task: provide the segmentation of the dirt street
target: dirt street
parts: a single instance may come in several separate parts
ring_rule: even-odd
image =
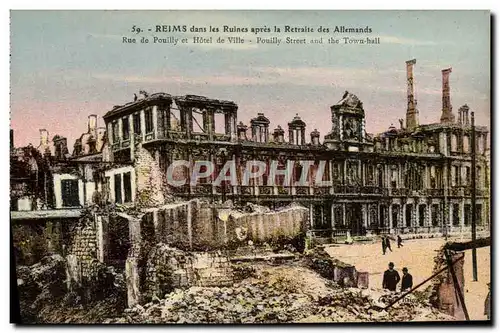
[[[369,282],[370,288],[382,288],[382,276],[389,262],[394,262],[395,268],[401,274],[402,267],[407,267],[413,276],[414,286],[431,275],[434,264],[433,260],[439,247],[445,242],[444,238],[439,239],[420,239],[403,241],[403,248],[397,248],[397,242],[391,241],[392,250],[383,255],[381,242],[364,244],[340,245],[327,246],[325,250],[333,257],[356,266],[356,270],[369,272]],[[472,320],[481,320],[486,319],[484,312],[484,302],[488,290],[487,285],[490,281],[490,247],[477,249],[478,267],[478,282],[472,282],[472,250],[466,251],[464,274],[465,278],[465,298],[467,307]]]

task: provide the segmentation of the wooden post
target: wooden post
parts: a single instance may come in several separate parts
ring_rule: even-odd
[[[472,208],[471,206],[472,219],[471,221],[472,243],[475,244],[476,237],[476,153],[475,126],[474,111],[471,114],[471,119],[472,135],[471,139],[472,151],[472,158],[471,173],[472,183],[471,202]],[[472,259],[473,277],[473,281],[478,281],[477,272],[477,253],[475,245],[474,245],[472,249]]]

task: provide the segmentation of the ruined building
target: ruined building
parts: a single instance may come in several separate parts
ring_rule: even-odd
[[[122,204],[160,205],[172,197],[187,199],[201,198],[214,202],[232,201],[238,203],[253,202],[275,208],[297,201],[309,209],[311,229],[316,235],[327,237],[344,234],[348,231],[355,235],[370,233],[446,233],[465,231],[471,222],[471,126],[469,105],[460,106],[457,118],[452,110],[449,81],[451,69],[443,70],[442,108],[438,123],[420,125],[413,71],[416,60],[406,62],[408,94],[406,117],[398,128],[391,125],[384,133],[373,135],[365,133],[365,112],[362,101],[347,91],[330,109],[331,130],[322,138],[317,130],[310,130],[298,114],[287,123],[287,128],[273,127],[263,113],[259,113],[248,125],[237,121],[238,106],[233,102],[191,95],[175,96],[166,93],[146,94],[125,105],[116,106],[104,115],[105,128],[98,128],[96,116],[90,116],[88,130],[75,143],[73,154],[62,153],[67,161],[54,172],[55,201],[58,208],[95,202],[97,195],[104,201]],[[489,226],[489,164],[488,131],[486,127],[476,126],[477,177],[477,222],[480,229]],[[263,174],[246,182],[242,181],[249,161],[260,161],[268,166]],[[216,178],[228,161],[234,161],[238,184],[225,180],[217,183]],[[201,173],[207,172],[207,178],[191,179],[192,165],[198,165]],[[274,162],[278,171],[289,170],[290,179],[282,172],[269,172]],[[209,170],[199,161],[211,161],[216,170]],[[187,161],[187,165],[170,168],[175,161]],[[172,186],[168,178],[183,182],[181,186]],[[302,178],[310,180],[306,186],[298,181]],[[304,161],[311,161],[305,170]]]
[[[153,94],[124,105],[115,107],[104,116],[107,130],[108,161],[131,163],[128,167],[111,168],[105,172],[111,201],[130,202],[146,197],[153,202],[162,203],[169,194],[187,199],[198,197],[213,201],[255,202],[273,207],[281,206],[292,201],[299,202],[310,209],[311,228],[314,232],[327,235],[344,233],[348,230],[353,234],[364,234],[368,232],[448,232],[464,230],[471,222],[471,130],[469,107],[465,105],[459,108],[457,122],[452,111],[449,81],[451,69],[443,70],[443,99],[440,123],[419,125],[417,102],[414,92],[413,70],[416,60],[407,61],[408,102],[405,123],[374,136],[365,133],[365,113],[362,102],[352,93],[347,92],[330,108],[332,128],[320,144],[320,133],[315,130],[307,135],[305,122],[297,115],[289,122],[287,132],[280,125],[271,131],[269,121],[262,112],[250,121],[249,126],[237,121],[238,106],[233,102],[190,95],[178,97],[163,93]],[[476,126],[477,174],[477,223],[484,227],[489,220],[487,128]],[[226,180],[216,185],[215,178],[228,160],[235,161],[238,179],[242,179],[247,161],[256,160],[267,164],[278,163],[278,171],[287,168],[291,162],[292,182],[286,182],[282,174],[269,175],[269,167],[259,178],[250,180],[248,184],[230,184]],[[199,161],[212,161],[216,168],[208,179],[191,180],[189,166],[175,168],[172,177],[186,181],[183,186],[171,186],[167,181],[168,168],[174,161],[186,160],[192,165]],[[299,161],[315,161],[306,177],[313,179],[321,175],[324,186],[311,181],[308,186],[298,186],[294,183],[301,178],[303,165]],[[323,176],[318,173],[321,161],[325,162]]]

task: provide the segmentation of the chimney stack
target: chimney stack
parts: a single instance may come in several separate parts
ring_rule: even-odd
[[[247,141],[247,134],[248,126],[245,125],[240,121],[238,125],[237,126],[238,139],[241,141]]]
[[[46,147],[48,145],[49,141],[49,134],[47,130],[45,129],[41,129],[39,130],[40,134],[40,146],[42,147]]]
[[[416,64],[416,59],[406,61],[407,81],[407,98],[408,106],[407,104],[406,123],[406,128],[411,130],[419,126],[418,117],[417,102],[415,98],[414,91],[413,64]]]
[[[90,133],[95,139],[97,132],[96,133],[97,128],[97,115],[93,114],[90,114],[88,118],[88,133]]]
[[[284,143],[284,131],[279,124],[278,127],[275,129],[274,130],[273,134],[274,142],[279,143]]]
[[[314,145],[319,145],[320,143],[319,141],[320,135],[319,131],[317,129],[313,129],[315,130],[310,133],[311,139],[311,144]]]
[[[450,100],[450,95],[449,76],[452,71],[452,68],[442,69],[442,114],[440,119],[441,123],[451,123],[455,121],[454,115],[452,113],[452,108]]]
[[[10,149],[13,150],[14,148],[14,130],[12,129],[10,129]]]

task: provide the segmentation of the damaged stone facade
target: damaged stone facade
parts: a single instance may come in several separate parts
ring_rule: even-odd
[[[387,131],[376,135],[366,134],[364,105],[354,94],[347,92],[330,108],[332,128],[321,144],[318,130],[310,131],[310,139],[306,140],[306,125],[297,114],[288,124],[288,141],[284,135],[285,131],[280,125],[271,133],[270,122],[262,112],[252,119],[249,126],[237,121],[238,106],[233,102],[191,95],[173,96],[166,93],[147,94],[133,102],[114,108],[104,116],[107,130],[108,152],[109,161],[130,163],[134,166],[136,198],[147,197],[156,206],[172,195],[186,199],[199,198],[214,202],[223,202],[229,199],[236,203],[254,202],[274,208],[296,201],[309,209],[312,232],[321,237],[341,236],[349,232],[353,235],[372,233],[436,233],[447,234],[465,231],[471,224],[471,127],[468,105],[459,108],[457,121],[452,115],[449,86],[449,71],[443,71],[443,116],[439,123],[419,125],[417,102],[414,97],[413,66],[417,61],[409,61],[407,65],[408,77],[408,106],[405,125],[402,119],[400,129],[391,125]],[[270,165],[272,161],[278,161],[280,167],[284,167],[287,161],[293,161],[292,185],[286,186],[278,180],[270,186],[269,172],[245,185],[214,184],[215,177],[191,184],[189,171],[177,168],[173,176],[188,180],[184,186],[171,186],[166,182],[168,168],[175,160],[214,162],[216,167],[215,176],[227,161],[235,161],[239,180],[247,161],[258,160]],[[489,229],[489,184],[488,129],[476,125],[477,177],[477,222],[479,229]],[[322,180],[332,182],[327,186],[318,186],[312,181],[309,186],[294,186],[294,180],[300,179],[301,169],[299,162],[304,160],[315,161],[308,177],[314,180],[320,161],[326,161],[326,168]]]
[[[96,115],[89,116],[88,129],[75,143],[73,153],[69,155],[65,138],[55,136],[52,143],[46,130],[41,130],[40,146],[36,149],[51,159],[45,209],[58,208],[80,208],[93,203],[112,203],[143,207],[158,207],[172,202],[174,198],[188,200],[196,198],[216,204],[230,200],[235,204],[257,203],[274,209],[296,202],[309,209],[310,229],[315,236],[327,238],[376,233],[411,233],[448,234],[466,232],[471,223],[471,135],[470,106],[459,107],[457,117],[453,114],[450,91],[451,69],[443,70],[443,103],[439,123],[420,124],[413,75],[414,59],[407,62],[408,102],[405,121],[401,118],[399,129],[392,125],[385,132],[374,135],[365,132],[365,111],[362,100],[348,91],[330,109],[331,130],[324,137],[315,129],[308,134],[307,124],[296,114],[283,129],[279,124],[273,131],[269,120],[264,113],[258,113],[248,125],[238,122],[238,105],[234,102],[193,95],[173,96],[167,93],[143,94],[127,104],[116,106],[104,115],[104,127],[99,127]],[[488,131],[486,127],[476,126],[477,224],[479,230],[489,231],[489,158]],[[228,180],[215,185],[215,178],[229,160],[235,162],[238,182],[241,178],[248,161],[259,161],[267,164],[267,171],[261,176],[250,180],[248,184],[229,184]],[[191,183],[189,168],[175,168],[171,178],[187,180],[183,186],[173,186],[167,182],[168,168],[179,159],[192,165],[199,161],[209,161],[216,166],[211,177]],[[271,177],[268,170],[274,161],[280,170],[292,165],[291,184],[285,184],[282,176]],[[302,161],[314,162],[307,174],[308,186],[295,185],[302,175]],[[316,184],[321,163],[325,166],[321,180],[329,185]]]

